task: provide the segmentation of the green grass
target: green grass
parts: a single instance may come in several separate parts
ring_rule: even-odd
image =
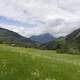
[[[46,51],[41,50],[26,48],[12,47],[5,45],[0,45],[0,80],[80,80],[80,55],[76,55],[64,54],[59,54],[58,52],[58,54],[54,51],[50,51],[44,50]]]

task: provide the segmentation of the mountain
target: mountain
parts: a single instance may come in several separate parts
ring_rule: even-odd
[[[11,45],[18,46],[31,47],[35,46],[35,42],[28,38],[26,38],[22,36],[15,32],[8,30],[9,29],[0,28],[0,43],[10,44]]]
[[[56,40],[52,41],[51,41],[46,44],[41,45],[41,47],[42,49],[55,50],[62,53],[62,52],[65,53],[63,52],[70,53],[76,53],[74,54],[79,53],[80,55],[80,29],[78,29],[74,31],[68,35],[64,37],[57,38]]]
[[[78,30],[73,31],[71,34],[67,35],[65,41],[65,45],[67,49],[68,52],[75,53],[80,53],[80,29],[76,29]]]
[[[59,49],[60,47],[60,45],[64,44],[65,37],[60,37],[56,39],[47,43],[41,45],[40,48],[42,49],[55,50]]]
[[[45,34],[44,34],[36,36],[32,36],[31,39],[31,40],[44,44],[42,43],[47,43],[51,41],[57,39],[50,34],[48,33]]]
[[[8,44],[12,46],[16,46],[27,47],[35,47],[40,49],[55,50],[59,52],[74,53],[79,53],[80,55],[80,29],[78,29],[74,31],[68,35],[64,37],[62,37],[56,38],[49,34],[45,34],[37,36],[30,37],[32,38],[30,39],[31,38],[26,38],[22,36],[15,32],[8,30],[9,29],[0,28],[0,43],[3,44]],[[40,42],[40,45],[39,45],[35,43]]]

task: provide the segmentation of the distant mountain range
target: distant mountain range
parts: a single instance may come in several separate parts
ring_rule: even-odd
[[[80,29],[78,29],[74,31],[68,35],[64,37],[57,38],[56,40],[51,41],[46,44],[43,44],[39,47],[42,49],[55,50],[57,50],[59,52],[64,52],[68,53],[66,52],[71,53],[79,53],[80,55]]]
[[[37,36],[33,36],[30,38],[26,38],[22,36],[15,32],[7,30],[7,29],[0,28],[0,43],[4,44],[8,44],[13,46],[17,46],[21,47],[19,46],[24,47],[32,47],[41,49],[54,50],[58,51],[59,52],[64,52],[68,53],[66,52],[71,53],[80,53],[80,29],[78,29],[74,31],[70,34],[64,37],[62,37],[56,38],[52,36],[53,35],[46,33],[48,34],[45,34]]]
[[[27,47],[31,47],[35,45],[35,42],[28,38],[26,38],[22,36],[17,33],[6,29],[0,28],[0,43],[8,44],[16,46],[20,46]]]
[[[31,39],[32,40],[36,42],[38,42],[42,44],[45,43],[47,43],[56,39],[56,37],[54,37],[50,34],[48,33],[47,33],[40,35],[36,36],[32,36]]]

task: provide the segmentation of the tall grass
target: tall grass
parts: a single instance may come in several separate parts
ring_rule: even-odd
[[[0,45],[0,80],[80,80],[80,56],[78,55],[61,54],[58,53],[58,55],[55,51],[51,51],[45,50],[46,51],[41,50],[26,48],[12,47],[5,45]]]

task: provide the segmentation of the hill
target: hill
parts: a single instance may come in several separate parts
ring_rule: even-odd
[[[60,37],[56,39],[47,43],[41,45],[40,48],[42,49],[55,50],[60,49],[60,48],[65,42],[65,38],[64,37]]]
[[[27,47],[31,47],[35,46],[35,42],[28,38],[26,38],[22,36],[15,32],[7,30],[7,29],[0,28],[0,43],[9,44],[15,46],[20,46]]]
[[[66,47],[68,52],[76,53],[74,52],[80,53],[80,29],[78,29],[74,31],[70,34],[66,36],[65,43],[66,41],[65,45]]]
[[[48,44],[44,44],[40,46],[42,49],[55,50],[59,51],[57,52],[61,52],[74,53],[79,53],[80,55],[80,29],[78,29],[74,31],[65,37],[63,37],[57,38],[57,39],[47,43]]]

